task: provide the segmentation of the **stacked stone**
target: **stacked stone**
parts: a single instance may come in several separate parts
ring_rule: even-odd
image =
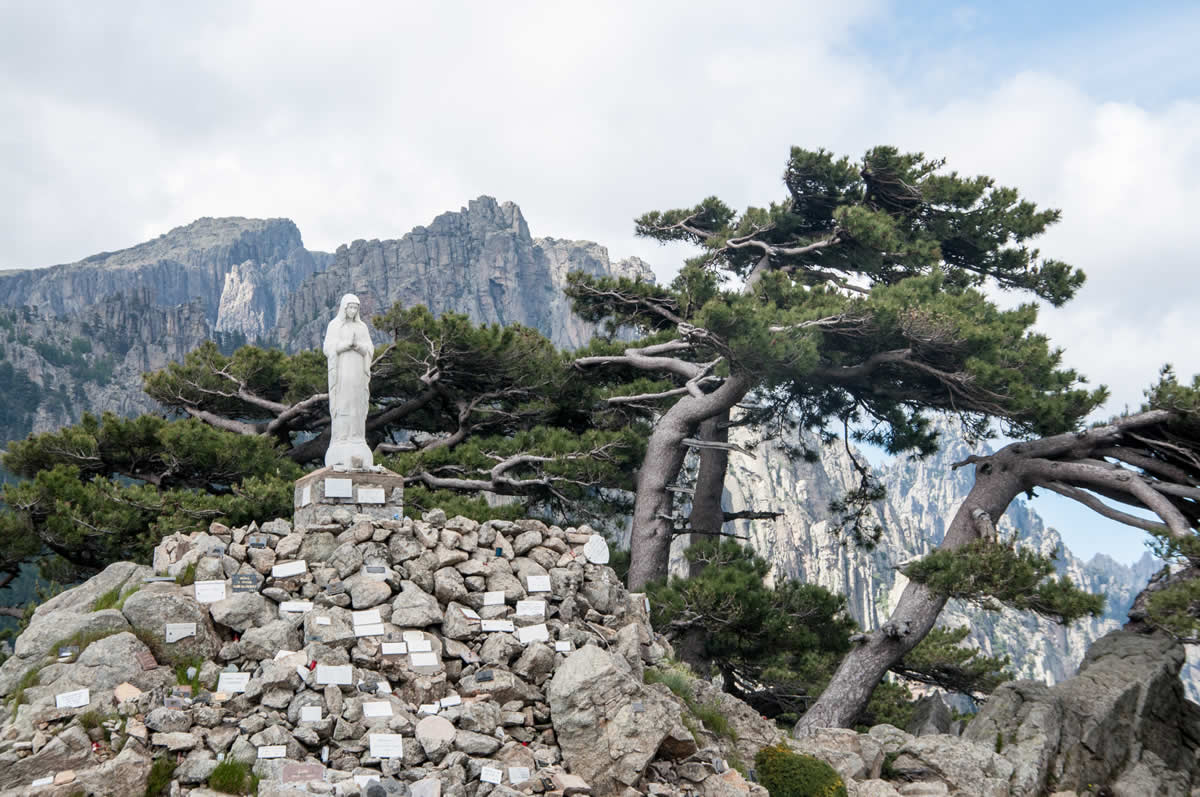
[[[177,756],[172,794],[213,795],[203,784],[223,757],[245,762],[263,779],[259,795],[303,794],[507,797],[518,794],[738,794],[756,790],[727,768],[716,745],[702,749],[682,723],[681,706],[665,687],[643,685],[642,668],[670,652],[649,628],[645,596],[626,592],[611,569],[587,558],[608,559],[590,528],[549,527],[535,520],[477,522],[432,510],[420,520],[373,517],[339,508],[323,524],[296,531],[284,520],[232,530],[215,523],[207,533],[166,537],[154,552],[153,570],[117,564],[78,589],[89,596],[108,583],[141,584],[121,608],[89,613],[114,616],[107,625],[118,633],[90,644],[79,658],[121,656],[112,673],[75,665],[30,690],[2,737],[21,738],[39,722],[80,733],[71,721],[88,709],[116,710],[128,719],[113,739],[128,778],[144,777],[152,755]],[[13,751],[19,769],[0,773],[0,785],[18,793],[38,776],[92,766],[80,783],[101,778],[95,750],[67,756]],[[142,640],[163,660],[194,661],[205,690],[181,695],[172,668],[137,665],[149,652]],[[66,603],[31,623],[31,638],[44,639],[46,623],[77,627]],[[89,688],[85,706],[49,709],[65,690]],[[19,665],[0,667],[0,688],[20,677]],[[192,571],[196,584],[183,587],[160,579]]]

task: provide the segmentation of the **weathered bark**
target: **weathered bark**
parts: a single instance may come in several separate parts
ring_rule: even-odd
[[[825,691],[799,720],[793,731],[798,737],[824,727],[848,727],[867,705],[876,686],[893,665],[897,663],[930,632],[947,599],[914,582],[909,582],[888,623],[881,628],[866,635],[866,639],[846,655]],[[985,461],[977,465],[975,484],[959,508],[939,548],[954,549],[979,538],[981,526],[972,517],[980,509],[993,523],[999,519],[1013,499],[1027,488],[1020,473],[1003,462]]]
[[[672,536],[671,494],[667,489],[676,479],[682,466],[686,449],[682,440],[693,435],[701,423],[722,413],[726,413],[742,399],[755,383],[748,374],[738,373],[729,377],[712,393],[682,398],[664,414],[650,435],[644,460],[638,478],[631,536],[631,560],[628,582],[629,590],[640,591],[648,582],[667,576]]]
[[[708,536],[720,534],[725,522],[722,500],[730,450],[719,448],[702,448],[699,452],[699,463],[688,524],[690,529]],[[698,436],[705,441],[721,443],[728,442],[729,409],[701,422]],[[695,540],[689,533],[687,541],[689,545]]]

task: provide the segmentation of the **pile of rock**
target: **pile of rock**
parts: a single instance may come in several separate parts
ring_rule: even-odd
[[[642,669],[670,652],[649,627],[645,596],[627,593],[609,566],[603,540],[587,529],[548,527],[535,520],[477,522],[433,510],[417,521],[337,511],[324,523],[295,531],[287,521],[166,538],[155,550],[152,568],[123,562],[41,605],[0,671],[0,692],[15,703],[15,713],[0,729],[0,788],[51,795],[141,793],[154,756],[177,759],[171,794],[212,795],[204,785],[222,758],[245,762],[262,778],[259,795],[318,793],[481,797],[523,794],[734,795],[765,792],[729,768],[713,740],[695,737],[683,724],[681,703],[664,686],[643,684]],[[113,606],[94,611],[98,599]]]

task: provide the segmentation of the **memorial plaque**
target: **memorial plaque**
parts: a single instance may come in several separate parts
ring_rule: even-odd
[[[363,625],[375,625],[383,623],[379,609],[368,609],[370,610],[352,611],[352,621],[354,626]]]
[[[353,775],[353,780],[360,790],[363,789],[372,782],[379,782],[380,778],[380,775]]]
[[[369,734],[370,756],[376,758],[403,758],[403,737],[399,734]]]
[[[435,715],[439,713],[439,705],[435,703],[431,704],[423,704],[419,706],[418,715]]]
[[[481,630],[485,632],[514,632],[514,625],[511,620],[501,619],[481,620]]]
[[[143,583],[176,583],[176,578],[171,576],[152,576],[143,578]]]
[[[299,505],[301,507],[309,506],[312,502],[312,492],[311,485],[305,485],[301,490]]]
[[[527,589],[529,593],[542,592],[551,592],[551,583],[550,578],[547,574],[546,576],[531,576],[527,577]]]
[[[300,720],[303,722],[314,722],[321,721],[322,717],[322,708],[320,705],[302,706],[300,712]]]
[[[241,693],[245,692],[246,687],[251,676],[250,672],[227,672],[220,673],[217,686],[217,691],[228,694]]]
[[[326,478],[324,481],[324,493],[326,498],[353,498],[353,480],[344,478]]]
[[[492,591],[484,593],[483,606],[504,605],[505,603],[505,593],[502,591]]]
[[[144,671],[154,669],[158,666],[158,664],[152,652],[148,650],[137,653],[135,658]]]
[[[313,762],[297,762],[285,764],[281,769],[281,779],[283,783],[305,783],[325,780],[325,767],[321,764]]]
[[[224,580],[211,580],[209,581],[196,581],[194,584],[194,591],[195,599],[200,603],[213,603],[225,599],[226,595],[226,585]]]
[[[70,708],[83,707],[89,705],[90,701],[90,693],[88,688],[76,690],[57,694],[55,700],[56,708]]]
[[[374,581],[381,581],[386,579],[388,572],[388,568],[381,565],[368,565],[364,567],[364,572],[366,577]]]
[[[403,642],[381,642],[381,651],[383,655],[403,655],[407,654],[407,643]]]
[[[345,584],[341,581],[336,581],[326,585],[323,589],[330,595],[336,595],[344,593],[345,589]]]
[[[475,680],[478,682],[488,682],[494,680],[494,672],[491,670],[480,670],[475,675]]]
[[[384,504],[386,499],[385,488],[373,487],[366,487],[360,486],[357,491],[358,503],[363,504]]]
[[[79,645],[69,645],[60,647],[58,651],[58,657],[60,661],[71,659],[79,654]]]
[[[257,747],[258,759],[267,759],[284,758],[287,754],[287,745],[266,745]]]
[[[236,573],[231,576],[232,588],[232,593],[257,592],[263,578],[257,573]]]
[[[555,641],[555,651],[559,653],[570,653],[572,650],[572,644],[570,641],[562,640]]]
[[[503,547],[496,547],[495,552],[495,556],[498,558],[502,558],[504,554]]]
[[[285,578],[300,575],[308,571],[305,559],[276,564],[272,568],[272,576],[276,578]]]
[[[180,685],[176,685],[172,687],[172,695],[183,697],[192,697],[193,689],[190,684],[182,684]]]
[[[648,616],[651,611],[651,607],[650,602],[648,597],[644,597],[644,607]]]
[[[632,709],[633,713],[644,713],[645,711],[644,703],[641,701],[632,701]]]
[[[385,632],[384,626],[381,624],[366,624],[354,626],[355,637],[360,637],[383,636]]]
[[[165,623],[164,638],[167,643],[172,643],[185,638],[196,636],[196,623]]]
[[[223,557],[227,551],[227,545],[224,543],[216,543],[211,546],[209,550],[209,555],[219,557]]]
[[[442,708],[446,708],[461,705],[462,701],[461,696],[456,694],[444,697],[439,701]]]
[[[546,610],[546,602],[541,600],[523,600],[516,603],[516,616],[521,617],[544,617]]]
[[[184,698],[177,696],[166,696],[164,699],[164,707],[178,710],[182,710],[187,708],[188,701]]]
[[[598,534],[594,534],[589,537],[583,548],[584,555],[588,562],[596,564],[608,564],[610,557],[608,545],[604,538]]]
[[[331,625],[331,618],[327,616],[319,616],[315,618],[315,624],[322,626],[327,626]]]
[[[411,667],[436,667],[440,665],[440,660],[436,653],[428,652],[410,652],[409,657]]]
[[[462,607],[461,609],[462,613],[466,618],[478,621],[481,619],[479,614],[474,610],[468,607]]]
[[[499,768],[488,766],[482,766],[480,773],[480,778],[481,782],[493,784],[500,784],[503,777],[503,771]]]
[[[31,782],[31,787],[37,787],[53,785],[54,779],[54,775],[46,776],[36,779]]]
[[[282,612],[291,613],[301,613],[310,611],[313,607],[312,601],[296,600],[283,601],[279,604],[279,608]]]
[[[409,653],[422,653],[431,652],[433,649],[431,640],[425,638],[415,639],[409,639],[408,643]]]
[[[402,637],[406,642],[421,641],[425,639],[424,631],[417,631],[407,630],[402,633]]]
[[[537,641],[544,642],[549,640],[549,632],[546,624],[542,623],[517,629],[517,634],[520,641],[524,644],[528,644]]]
[[[391,703],[387,701],[371,701],[362,703],[363,716],[371,718],[386,717],[394,716]]]
[[[248,542],[248,547],[262,549],[268,547],[268,538],[264,535],[250,535]]]
[[[353,681],[352,665],[332,665],[318,664],[316,669],[318,685],[334,684],[337,685],[350,685]]]
[[[520,784],[530,779],[530,770],[526,767],[508,767],[508,776],[511,784]]]

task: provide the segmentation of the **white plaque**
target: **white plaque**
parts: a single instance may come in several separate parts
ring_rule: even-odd
[[[371,609],[360,611],[352,611],[352,617],[353,625],[374,625],[382,623],[382,621],[379,609]]]
[[[403,737],[399,734],[369,734],[370,752],[371,757],[378,758],[403,758]]]
[[[194,582],[194,591],[195,599],[200,603],[213,603],[225,599],[226,595],[226,586],[224,580],[212,580],[210,581],[198,581]]]
[[[610,556],[608,545],[604,538],[598,534],[592,534],[583,547],[583,552],[588,562],[596,564],[608,564]]]
[[[565,640],[560,640],[555,642],[555,651],[561,653],[570,653],[572,650],[572,642]]]
[[[305,666],[301,665],[296,665],[295,670],[298,676],[302,682],[306,682],[310,671]]]
[[[516,603],[516,616],[523,617],[545,617],[546,604],[545,601],[537,600],[523,600]]]
[[[383,623],[377,624],[356,625],[354,629],[356,637],[381,636],[385,633]]]
[[[371,775],[354,775],[353,779],[356,785],[361,789],[365,788],[370,782],[379,782],[380,776],[378,775],[373,774]]]
[[[546,576],[527,576],[527,589],[529,593],[540,592],[551,592],[551,583],[550,578],[547,574]]]
[[[282,612],[296,612],[301,613],[311,611],[314,605],[311,601],[295,600],[290,600],[280,603],[279,607]]]
[[[314,722],[321,721],[322,717],[322,708],[320,705],[302,706],[300,712],[300,720],[303,722]]]
[[[480,778],[481,782],[495,784],[500,784],[503,776],[503,771],[499,768],[488,766],[482,766],[480,773]]]
[[[410,643],[415,640],[420,641],[425,639],[424,632],[420,631],[407,630],[402,632],[402,636],[405,641]]]
[[[501,619],[481,620],[481,630],[485,632],[512,632],[515,626],[511,620]]]
[[[423,704],[419,706],[418,715],[436,715],[439,711],[439,706],[436,702],[431,704]]]
[[[644,597],[644,607],[647,614],[650,614],[651,610],[651,605],[648,597]]]
[[[324,482],[324,493],[326,498],[349,498],[353,497],[353,483],[351,479],[339,478],[326,478]]]
[[[483,606],[501,605],[505,605],[505,593],[502,591],[492,591],[484,593]]]
[[[298,653],[297,651],[293,651],[282,649],[277,651],[272,660],[278,660]]]
[[[384,488],[376,487],[364,487],[360,486],[357,491],[357,502],[360,504],[381,504],[385,503],[385,492]]]
[[[70,708],[83,707],[89,705],[90,701],[90,696],[88,688],[66,692],[56,695],[56,708]]]
[[[49,785],[52,785],[54,780],[54,775],[40,777],[31,782],[31,787],[37,787]]]
[[[363,717],[391,717],[393,713],[391,702],[386,701],[372,701],[362,703]]]
[[[257,748],[258,758],[263,759],[284,758],[287,754],[287,745],[265,745]]]
[[[424,638],[418,639],[410,639],[407,643],[410,653],[414,652],[416,653],[431,652],[433,648],[431,640]]]
[[[437,655],[431,652],[417,652],[415,653],[410,653],[410,665],[414,667],[434,667],[439,666],[440,661]]]
[[[469,619],[476,620],[481,620],[480,615],[474,610],[468,607],[462,607],[461,610],[463,615]]]
[[[510,783],[515,785],[526,781],[530,779],[530,770],[526,767],[508,767],[508,775]]]
[[[218,679],[217,691],[227,694],[241,693],[245,692],[251,673],[245,672],[221,672]]]
[[[272,568],[272,576],[276,578],[282,578],[294,576],[302,574],[306,572],[307,568],[305,560],[298,560],[275,564]]]
[[[351,685],[353,677],[352,670],[352,665],[327,665],[318,663],[316,670],[317,676],[317,685],[333,684],[338,685]]]
[[[196,623],[165,623],[164,638],[167,643],[172,643],[184,638],[196,636],[197,630]]]
[[[301,507],[307,506],[312,503],[312,494],[311,485],[306,485],[301,489],[300,504]]]
[[[322,626],[327,626],[331,625],[331,618],[326,616],[319,616],[315,618],[315,624]]]
[[[407,643],[403,642],[381,642],[381,649],[382,655],[402,655],[407,654]]]
[[[461,698],[458,694],[444,697],[439,701],[442,708],[445,708],[459,705],[463,702]]]
[[[549,641],[549,634],[547,626],[544,623],[517,629],[517,634],[519,639],[522,643],[527,644],[536,641]]]

